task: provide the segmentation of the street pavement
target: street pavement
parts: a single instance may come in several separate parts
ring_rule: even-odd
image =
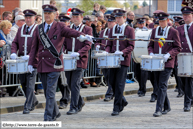
[[[103,128],[116,129],[124,128],[127,129],[193,129],[193,111],[189,112],[183,112],[183,104],[184,98],[176,98],[177,92],[174,92],[174,89],[169,89],[168,94],[171,106],[171,111],[167,115],[163,115],[160,117],[152,117],[155,110],[156,102],[152,103],[149,102],[151,96],[151,92],[147,92],[144,97],[140,97],[136,94],[129,95],[125,96],[128,102],[128,104],[120,114],[119,116],[110,116],[113,109],[113,101],[108,102],[104,102],[103,99],[99,99],[91,101],[86,101],[86,105],[83,107],[82,111],[75,115],[66,115],[66,113],[69,109],[69,104],[66,109],[60,109],[62,116],[56,120],[62,122],[62,129],[80,129],[78,128],[85,129],[94,129],[98,128],[105,129]],[[17,112],[5,114],[1,114],[1,121],[43,121],[44,109],[36,109],[29,114],[25,115],[21,112]]]

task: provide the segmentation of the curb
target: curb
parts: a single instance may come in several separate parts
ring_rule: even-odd
[[[9,107],[1,108],[0,110],[0,114],[3,114],[16,112],[23,111],[24,107],[24,105],[16,105],[18,106]],[[102,98],[106,97],[105,96],[105,94],[97,94],[99,95],[95,95],[83,97],[84,101],[89,101],[96,100]],[[125,90],[123,94],[126,95],[137,94],[138,90],[127,90],[126,92]],[[41,103],[41,102],[34,108],[37,109],[45,108],[46,104],[45,106],[45,102]],[[171,89],[175,88],[176,84],[169,84],[168,87],[168,89]],[[148,92],[153,91],[153,87],[151,88],[146,88],[147,93]],[[59,100],[57,102],[59,105]]]

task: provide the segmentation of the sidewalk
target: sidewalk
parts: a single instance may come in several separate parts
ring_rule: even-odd
[[[25,101],[25,97],[21,96],[17,96],[19,97],[6,97],[0,98],[0,114],[2,114],[14,112],[23,111],[23,105]],[[89,87],[85,89],[81,89],[80,92],[81,92],[81,96],[83,97],[85,101],[97,100],[98,99],[103,99],[105,95],[107,88],[107,87],[102,86],[100,87]],[[139,88],[138,83],[129,83],[131,84],[126,84],[125,88],[124,95],[137,94],[138,88]],[[44,94],[43,94],[36,95],[36,96],[39,102],[38,106],[35,107],[37,108],[45,108],[45,104],[46,100],[45,99]],[[176,84],[174,83],[176,83],[174,78],[170,79],[171,84],[168,85],[168,88],[174,88]],[[151,81],[147,81],[147,92],[149,92],[153,90],[152,86],[150,82]],[[61,92],[57,92],[56,95],[56,99],[58,103],[62,95],[61,96]]]

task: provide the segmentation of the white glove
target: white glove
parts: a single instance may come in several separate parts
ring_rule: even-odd
[[[96,51],[99,51],[100,47],[100,45],[97,45],[96,47]]]
[[[27,56],[22,56],[22,59],[25,60],[29,60],[29,55],[25,55]]]
[[[71,52],[71,57],[79,57],[81,55],[77,52],[73,52],[72,54]]]
[[[121,51],[117,51],[113,54],[122,55],[123,55],[123,52]]]
[[[83,42],[88,39],[83,35],[81,35],[77,38],[80,42]]]
[[[154,53],[150,53],[150,56],[154,56]]]
[[[32,65],[28,65],[28,70],[31,74],[34,70],[34,69]]]
[[[167,62],[167,61],[170,56],[170,54],[168,52],[164,57],[164,61]]]
[[[89,42],[93,43],[93,39],[94,37],[90,35],[85,35],[85,36]]]
[[[16,53],[12,53],[10,56],[10,58],[15,60],[17,57]]]
[[[109,53],[105,51],[101,52],[107,55]]]

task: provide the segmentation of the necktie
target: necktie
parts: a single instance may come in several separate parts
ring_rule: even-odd
[[[76,27],[75,25],[74,28],[76,30],[80,27],[78,26]]]
[[[118,27],[118,33],[121,33],[121,27]]]
[[[47,26],[46,35],[48,33],[50,26],[50,25]]]
[[[187,27],[187,32],[190,26],[188,24]]]
[[[27,27],[26,32],[27,35],[29,31],[28,32],[29,28],[30,27]]]
[[[163,35],[164,28],[163,30],[162,28],[160,35]]]

